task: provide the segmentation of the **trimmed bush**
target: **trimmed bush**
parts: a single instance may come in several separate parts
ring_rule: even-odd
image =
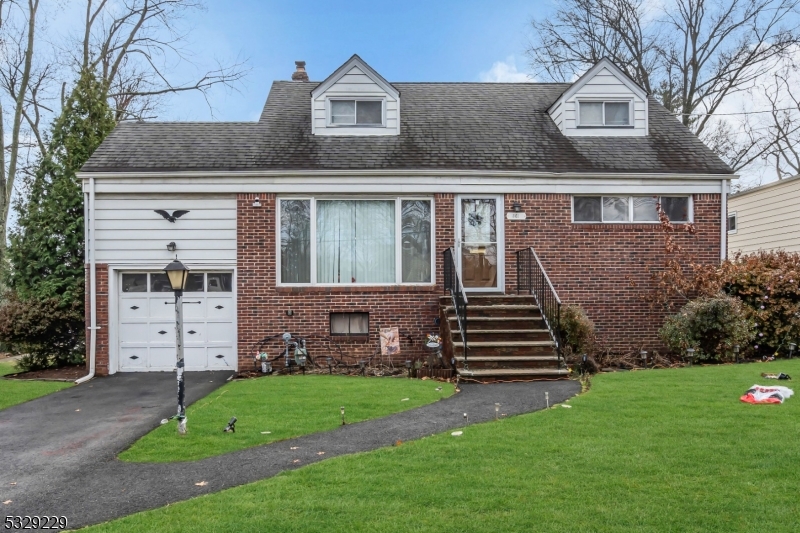
[[[667,346],[675,353],[684,353],[687,347],[695,348],[695,357],[701,360],[714,361],[723,361],[732,357],[733,345],[745,346],[756,337],[756,327],[740,299],[726,295],[719,295],[711,297],[700,297],[688,303],[675,315],[668,317],[659,334]]]
[[[560,318],[560,334],[564,349],[575,354],[590,353],[594,350],[595,336],[594,324],[588,317],[584,310],[579,306],[570,304],[562,306]]]

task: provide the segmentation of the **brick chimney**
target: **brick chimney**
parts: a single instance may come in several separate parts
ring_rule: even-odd
[[[292,75],[292,81],[308,82],[309,78],[305,68],[306,62],[304,61],[295,61],[296,71]]]

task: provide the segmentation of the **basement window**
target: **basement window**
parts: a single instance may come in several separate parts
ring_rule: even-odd
[[[363,312],[349,312],[345,313],[330,313],[330,335],[335,336],[368,335],[369,331],[369,313]]]
[[[383,100],[343,100],[338,99],[336,100],[330,100],[330,125],[339,126],[383,126]]]

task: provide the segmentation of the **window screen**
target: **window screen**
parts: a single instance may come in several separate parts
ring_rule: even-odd
[[[574,220],[577,222],[602,222],[601,209],[601,197],[574,197]]]

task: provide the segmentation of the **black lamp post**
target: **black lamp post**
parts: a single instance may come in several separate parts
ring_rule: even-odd
[[[175,295],[176,337],[176,347],[178,394],[178,404],[176,417],[178,421],[178,430],[179,434],[186,434],[185,397],[184,368],[183,324],[182,323],[182,296],[188,276],[189,269],[182,264],[177,258],[165,267],[164,271],[167,275],[172,289]]]

